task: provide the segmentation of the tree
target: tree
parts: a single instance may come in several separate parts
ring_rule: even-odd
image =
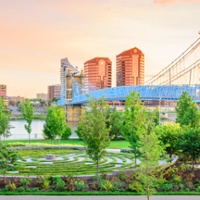
[[[193,165],[196,164],[197,157],[198,159],[200,155],[200,126],[199,128],[185,127],[182,134],[179,135],[179,147],[183,155],[189,159],[192,159],[193,163]]]
[[[99,182],[98,174],[99,172],[99,161],[104,157],[106,153],[105,149],[110,143],[111,137],[110,139],[109,133],[110,129],[106,124],[109,119],[108,119],[107,115],[109,108],[105,101],[104,102],[104,98],[99,99],[101,100],[90,99],[89,103],[89,107],[90,111],[89,112],[85,112],[81,115],[79,123],[81,128],[79,130],[80,136],[84,143],[86,151],[90,159],[91,159],[95,162],[96,166],[96,172],[97,182]]]
[[[17,152],[13,150],[7,145],[3,145],[5,144],[0,143],[0,168],[3,172],[4,176],[4,180],[5,182],[6,173],[9,168],[16,164],[17,158],[19,157],[17,153],[15,153]]]
[[[138,156],[138,146],[139,134],[141,123],[142,122],[140,118],[141,114],[140,114],[142,109],[141,104],[141,102],[139,98],[140,97],[138,93],[134,92],[133,92],[128,96],[127,96],[125,104],[124,120],[124,124],[122,130],[122,134],[126,140],[128,140],[131,145],[131,150],[132,148],[135,158],[135,166],[137,165],[136,160]]]
[[[177,114],[176,123],[180,123],[181,126],[185,126],[183,125],[194,127],[198,127],[200,124],[200,113],[196,104],[188,94],[187,92],[183,92],[177,103],[176,110]]]
[[[159,160],[161,160],[161,156],[164,154],[164,150],[162,146],[160,145],[160,141],[155,133],[149,128],[149,126],[148,122],[145,126],[146,128],[146,132],[145,134],[141,134],[140,137],[139,143],[140,145],[139,150],[141,154],[140,158],[141,164],[140,162],[140,167],[138,173],[137,179],[139,180],[143,187],[140,189],[142,189],[142,193],[146,195],[148,200],[149,200],[151,195],[156,193],[156,187],[157,183],[159,183],[162,178],[158,176],[160,169],[158,168]]]
[[[9,133],[9,129],[10,127],[9,125],[10,115],[8,111],[6,111],[3,98],[0,98],[0,136],[3,135],[7,135],[5,134]]]
[[[176,153],[179,148],[178,143],[178,139],[180,132],[181,134],[181,129],[180,125],[175,123],[176,124],[170,123],[166,123],[159,126],[158,125],[155,129],[155,132],[158,136],[159,138],[162,142],[165,147],[166,152],[168,153],[171,159],[172,159],[172,155]]]
[[[24,118],[25,119],[27,124],[25,124],[25,128],[29,135],[29,145],[30,143],[30,138],[31,130],[31,126],[33,118],[34,112],[34,108],[29,99],[25,99],[20,105],[20,109]]]
[[[53,140],[58,136],[60,143],[60,139],[65,131],[66,131],[67,125],[65,115],[63,108],[54,106],[53,105],[48,108],[47,115],[45,122],[43,131],[46,138],[50,140],[52,145],[52,140]]]
[[[139,153],[138,149],[139,145],[138,143],[140,134],[144,134],[146,130],[144,125],[148,122],[151,122],[151,126],[155,126],[156,118],[156,112],[153,112],[143,107],[142,107],[139,94],[135,92],[133,92],[126,98],[124,117],[124,124],[122,128],[122,133],[124,137],[124,138],[130,142],[131,148],[134,154],[135,160],[135,165],[136,167],[136,162],[138,155],[139,157]]]
[[[109,133],[112,138],[115,139],[119,139],[120,136],[122,136],[121,131],[123,124],[123,117],[122,113],[117,111],[115,106],[114,110],[109,112],[109,116],[110,120],[108,124],[108,126],[112,127],[110,129],[110,133]]]
[[[62,135],[61,138],[63,140],[67,140],[72,133],[72,131],[70,127],[66,124],[65,130]]]

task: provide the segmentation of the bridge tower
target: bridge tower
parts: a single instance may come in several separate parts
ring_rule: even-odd
[[[83,107],[81,104],[73,105],[69,103],[72,101],[73,93],[77,92],[77,90],[80,94],[84,91],[79,91],[81,87],[79,86],[84,86],[84,78],[83,71],[79,72],[78,71],[76,72],[68,70],[68,72],[66,75],[66,100],[67,104],[66,105],[66,120],[69,122],[75,122],[79,121],[79,118],[81,114],[83,111]]]

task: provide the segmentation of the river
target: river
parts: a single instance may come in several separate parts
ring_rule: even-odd
[[[10,122],[11,128],[10,130],[11,136],[7,137],[9,138],[3,138],[1,139],[12,140],[28,139],[29,135],[25,129],[24,126],[26,122],[25,120],[11,120]],[[33,120],[31,125],[32,129],[30,136],[31,139],[43,139],[43,135],[42,134],[43,130],[43,126],[45,122],[44,120]],[[75,131],[78,125],[78,122],[68,122],[67,124],[71,127],[72,131],[72,136],[71,134],[70,138],[77,138]]]

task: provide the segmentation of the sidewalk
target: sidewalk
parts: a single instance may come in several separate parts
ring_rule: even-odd
[[[24,196],[18,195],[20,196],[11,196],[5,195],[7,196],[2,195],[2,197],[0,194],[0,199],[5,200],[36,200],[34,199],[41,200],[123,200],[145,200],[147,199],[146,196],[32,196],[30,195]],[[182,196],[176,195],[178,196],[171,195],[167,195],[165,196],[154,196],[150,197],[150,200],[190,200],[199,200],[200,198],[200,196],[193,196],[195,195],[187,196]]]

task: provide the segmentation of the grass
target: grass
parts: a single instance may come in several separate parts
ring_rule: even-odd
[[[49,140],[30,140],[30,145],[29,144],[29,140],[7,140],[3,142],[12,146],[47,146],[51,146],[51,141]],[[129,148],[130,145],[128,141],[122,140],[118,140],[120,141],[111,141],[110,145],[107,147],[113,149]],[[63,146],[84,146],[83,142],[79,139],[69,139],[67,140],[60,140],[60,145]],[[59,141],[57,140],[53,140],[52,143],[52,145],[59,145]]]
[[[25,150],[17,150],[17,152],[21,157],[17,164],[12,171],[7,171],[7,175],[13,175],[13,171],[19,171],[14,176],[31,176],[44,175],[48,172],[53,176],[62,176],[70,174],[77,175],[94,175],[96,172],[96,167],[95,163],[90,160],[84,151],[68,149],[55,149],[49,148],[47,149],[41,149],[35,150],[37,149]],[[101,160],[99,164],[100,173],[104,174],[108,173],[112,173],[113,170],[123,170],[127,169],[132,168],[133,163],[132,161],[128,163],[126,162],[121,163],[121,166],[114,166],[119,163],[117,163],[117,158],[121,157],[128,158],[132,158],[129,153],[107,153],[107,155]],[[62,156],[62,159],[55,160],[43,160],[47,154],[54,154],[57,158]],[[49,161],[53,164],[44,164],[43,162],[47,163]],[[90,164],[84,164],[89,161]],[[30,161],[26,161],[27,158]],[[73,158],[71,159],[68,158]]]

